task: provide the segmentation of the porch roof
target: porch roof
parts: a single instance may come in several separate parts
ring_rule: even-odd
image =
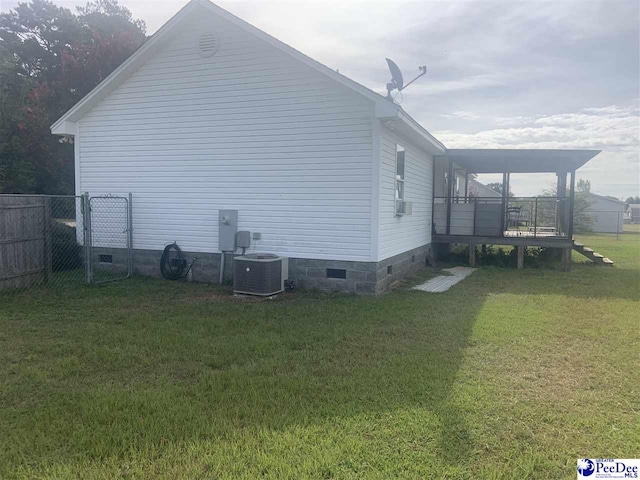
[[[462,166],[470,173],[554,173],[569,172],[579,168],[601,152],[600,150],[575,150],[553,149],[447,149],[446,157],[452,160],[456,164]]]

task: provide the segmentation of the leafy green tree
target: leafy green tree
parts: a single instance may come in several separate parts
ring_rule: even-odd
[[[487,183],[486,186],[492,190],[493,190],[496,192],[501,194],[502,192],[503,187],[501,182],[494,182],[490,183]]]
[[[575,192],[574,209],[574,230],[578,232],[587,232],[591,231],[595,220],[592,215],[589,214],[589,207],[591,206],[591,202],[589,201],[588,192]]]
[[[576,192],[589,193],[590,193],[591,189],[591,184],[589,180],[587,180],[580,178],[577,183],[576,186]]]
[[[574,231],[579,232],[586,232],[591,231],[594,222],[594,218],[589,213],[589,208],[591,203],[589,199],[588,191],[580,191],[576,188],[574,199]],[[552,203],[540,203],[538,218],[540,224],[546,226],[550,226],[554,224],[556,219],[557,211],[555,207],[555,201],[553,204]],[[544,190],[541,197],[557,197],[556,185],[554,185]]]
[[[51,135],[49,128],[51,124],[105,78],[145,41],[145,27],[143,22],[133,19],[131,13],[114,0],[97,0],[77,9],[77,15],[46,0],[32,0],[20,4],[12,11],[0,15],[0,98],[3,102],[0,108],[0,191],[5,192],[65,194],[73,193],[73,146]]]
[[[640,196],[631,197],[630,195],[625,201],[626,204],[640,204]]]
[[[18,74],[20,68],[7,53],[0,50],[0,191],[20,191],[21,187],[28,189],[32,187],[34,182],[33,166],[29,159],[23,156],[19,143],[17,142],[23,110],[26,103],[26,97],[33,84],[26,78]]]
[[[485,185],[489,188],[500,194],[502,194],[503,189],[503,185],[502,182],[492,182]],[[512,191],[509,191],[508,196],[510,197],[514,197]]]

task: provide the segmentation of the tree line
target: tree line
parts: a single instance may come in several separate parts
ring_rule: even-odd
[[[32,0],[20,4],[11,11],[0,15],[0,193],[74,194],[73,144],[51,134],[50,125],[95,87],[137,49],[147,38],[144,22],[133,18],[131,12],[114,0],[93,0],[73,11],[58,6],[47,0]]]

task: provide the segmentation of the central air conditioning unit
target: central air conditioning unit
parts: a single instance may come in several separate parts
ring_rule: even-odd
[[[246,294],[264,296],[270,296],[285,291],[285,282],[288,278],[288,258],[279,256],[272,254],[256,254],[258,253],[235,257],[233,260],[233,290],[235,294]]]

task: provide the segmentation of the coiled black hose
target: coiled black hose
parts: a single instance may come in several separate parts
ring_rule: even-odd
[[[187,275],[191,269],[193,262],[192,261],[185,273],[186,263],[181,250],[175,242],[164,248],[160,263],[160,268],[162,277],[168,280],[177,280]],[[171,252],[175,252],[173,256]]]

